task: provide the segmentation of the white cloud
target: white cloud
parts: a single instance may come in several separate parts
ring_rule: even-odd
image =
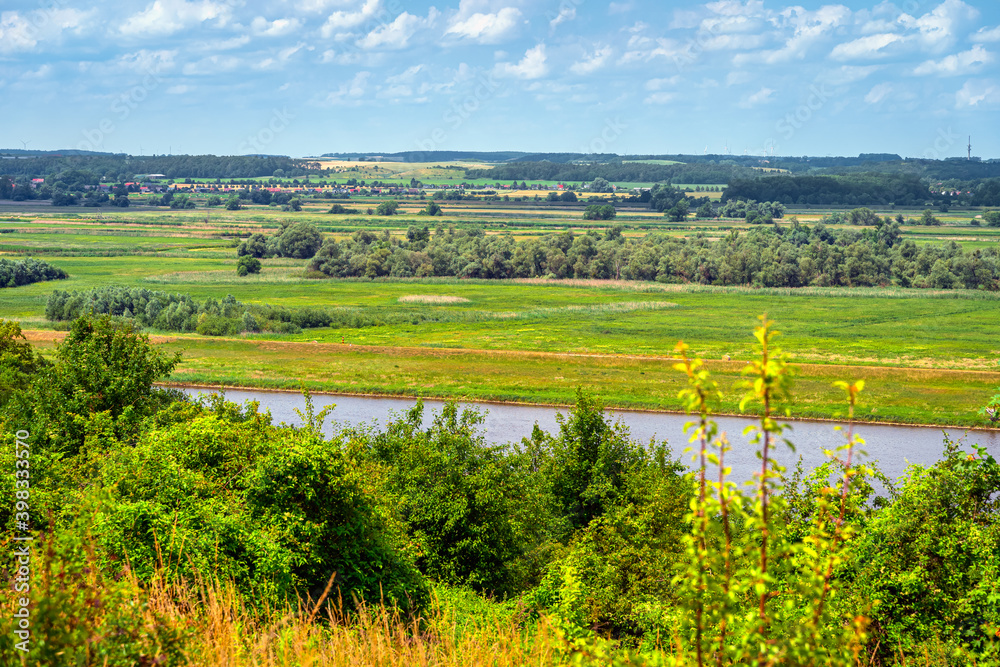
[[[305,43],[299,43],[279,50],[275,57],[269,57],[255,64],[254,68],[260,70],[271,70],[283,68],[291,59],[295,54],[308,47]]]
[[[668,86],[675,86],[680,80],[679,75],[667,78],[656,78],[648,80],[644,86],[647,91],[659,91]]]
[[[562,6],[557,16],[551,20],[549,24],[551,29],[555,29],[559,25],[565,22],[571,21],[575,19],[577,15],[575,7]]]
[[[976,67],[993,61],[995,56],[981,45],[977,45],[968,51],[948,56],[939,61],[928,60],[916,67],[912,73],[919,75],[942,75],[946,76],[963,74],[967,74]]]
[[[147,50],[143,49],[135,52],[124,54],[115,60],[115,64],[118,68],[143,73],[148,72],[161,73],[173,69],[178,50]]]
[[[793,28],[793,33],[785,42],[784,46],[779,49],[737,56],[735,63],[741,65],[751,62],[761,62],[765,64],[783,63],[804,58],[812,46],[828,38],[838,28],[847,24],[852,16],[851,10],[843,5],[826,5],[815,11],[808,11],[800,7],[787,7],[774,19]]]
[[[297,31],[301,28],[302,24],[300,20],[295,18],[290,19],[282,18],[269,22],[263,16],[257,16],[251,23],[250,28],[256,34],[262,36],[282,36],[290,34]]]
[[[1000,26],[990,28],[984,27],[971,36],[971,40],[974,42],[995,42],[1000,41]]]
[[[365,0],[355,11],[338,10],[329,15],[320,30],[320,34],[326,39],[337,34],[360,26],[367,21],[373,20],[381,11],[380,0]]]
[[[891,33],[883,33],[864,37],[845,43],[839,44],[831,51],[830,56],[836,60],[866,59],[880,57],[886,55],[886,47],[903,41],[904,37],[900,35]]]
[[[193,90],[193,87],[185,84],[180,84],[171,86],[166,89],[166,94],[180,95],[185,94]]]
[[[899,17],[899,22],[908,28],[919,30],[919,37],[925,48],[939,49],[944,48],[956,40],[958,28],[963,24],[975,20],[979,15],[979,11],[972,7],[961,0],[946,0],[930,12],[917,19],[905,13]]]
[[[610,2],[608,9],[608,13],[612,15],[626,13],[634,9],[634,2],[630,1],[626,1],[624,2]]]
[[[530,80],[540,78],[548,72],[546,46],[543,42],[527,50],[524,57],[519,63],[515,64],[504,62],[497,64],[494,71],[498,76],[512,77]]]
[[[962,89],[956,93],[956,109],[965,109],[969,107],[1000,107],[1000,86],[994,81],[984,81],[970,80],[965,83]]]
[[[482,44],[489,44],[496,43],[513,34],[520,23],[523,15],[519,9],[511,7],[505,7],[494,13],[476,13],[466,16],[460,13],[452,20],[446,32],[449,35],[455,35],[460,38],[472,40]]]
[[[871,105],[877,105],[889,96],[893,91],[892,85],[887,83],[882,83],[873,87],[864,98],[865,102]]]
[[[830,85],[838,86],[847,85],[865,79],[883,67],[878,65],[864,66],[855,66],[845,65],[827,73],[823,77],[823,81]]]
[[[365,94],[367,90],[369,80],[371,76],[371,72],[367,71],[360,71],[350,81],[340,86],[338,90],[330,93],[327,97],[327,102],[336,105],[357,105]]]
[[[228,72],[235,70],[244,66],[244,61],[240,58],[234,56],[212,55],[195,62],[185,64],[181,71],[186,75],[210,75]]]
[[[146,9],[126,19],[119,29],[122,34],[133,36],[156,35],[168,35],[189,27],[208,21],[214,21],[223,26],[230,18],[231,10],[227,4],[203,0],[192,2],[185,0],[155,0]]]
[[[0,13],[0,52],[11,52],[29,50],[37,44],[37,40],[30,22],[17,11]]]
[[[404,12],[390,23],[380,25],[358,41],[357,45],[363,49],[373,49],[380,48],[397,49],[404,48],[409,45],[409,40],[420,30],[432,27],[440,14],[435,8],[431,7],[426,18],[417,16]]]
[[[594,53],[579,62],[575,63],[570,67],[570,71],[578,75],[584,75],[592,73],[603,67],[608,61],[613,53],[612,47],[602,47],[597,49]]]
[[[672,102],[675,98],[675,94],[667,92],[655,92],[645,98],[644,103],[649,104],[666,104]]]
[[[739,106],[748,109],[765,103],[770,101],[771,96],[776,92],[772,89],[763,87],[759,90],[751,95],[745,97],[740,101]]]
[[[0,53],[8,53],[31,50],[40,42],[53,41],[59,39],[66,32],[80,34],[85,31],[86,27],[94,24],[93,20],[97,10],[57,9],[47,9],[22,14],[16,11],[8,11],[0,13]]]

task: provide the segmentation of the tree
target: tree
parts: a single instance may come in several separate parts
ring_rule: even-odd
[[[987,226],[994,227],[1000,227],[1000,211],[986,211],[983,215],[983,219]]]
[[[851,225],[873,226],[879,224],[880,218],[876,212],[869,208],[864,207],[851,210],[848,215],[848,220]]]
[[[242,277],[251,273],[258,274],[261,270],[261,263],[259,259],[255,257],[245,255],[240,257],[237,263],[237,274]]]
[[[321,234],[314,224],[306,222],[300,222],[288,227],[281,235],[278,242],[278,246],[281,256],[302,259],[307,259],[313,257],[322,245],[323,239]]]
[[[423,211],[424,214],[431,216],[438,216],[444,214],[443,210],[436,202],[432,200],[427,203],[427,205]]]
[[[241,204],[238,195],[235,194],[230,196],[226,204],[226,210],[241,210]]]
[[[586,220],[610,220],[615,218],[616,214],[615,206],[609,205],[600,205],[595,204],[587,206],[585,210],[583,218]]]
[[[714,208],[710,204],[706,202],[699,207],[696,212],[696,218],[703,219],[711,219],[716,217],[716,213]]]
[[[262,258],[266,256],[267,252],[267,237],[263,234],[258,233],[251,236],[240,244],[237,249],[237,257],[248,256],[258,258]]]
[[[103,316],[99,318],[83,317],[76,320],[64,342],[57,347],[55,363],[36,374],[30,389],[14,399],[17,423],[29,424],[32,433],[45,440],[45,446],[72,456],[83,446],[89,418],[98,413],[106,413],[107,425],[115,438],[123,439],[137,432],[145,418],[153,414],[161,403],[160,393],[153,385],[169,376],[180,359],[180,353],[169,356],[154,347],[133,321],[122,321]]]
[[[689,209],[689,205],[687,199],[685,198],[676,202],[673,207],[668,210],[666,214],[667,218],[672,222],[679,222],[687,220]]]
[[[589,185],[587,189],[592,192],[600,192],[602,193],[611,191],[611,185],[604,177],[596,177]]]
[[[567,190],[562,193],[559,197],[559,200],[563,202],[567,202],[571,203],[576,202],[578,198],[575,192]]]
[[[930,209],[926,209],[923,213],[920,219],[920,224],[927,226],[937,226],[941,225],[941,221],[933,215],[933,211]]]
[[[388,200],[380,203],[375,211],[376,215],[383,216],[391,216],[395,214],[399,205],[397,201],[393,200]]]

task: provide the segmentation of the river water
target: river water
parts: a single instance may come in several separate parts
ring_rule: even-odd
[[[972,451],[971,444],[983,445],[994,457],[1000,459],[1000,433],[993,431],[968,431],[964,429],[862,424],[855,429],[866,441],[867,461],[874,462],[891,479],[899,478],[910,464],[930,465],[941,458],[945,436],[962,443],[967,451]],[[463,402],[460,406],[474,408],[484,413],[485,420],[482,426],[487,441],[499,444],[517,442],[530,435],[535,422],[548,433],[558,433],[557,412],[568,413],[568,409],[547,407]],[[313,395],[315,410],[332,404],[336,406],[326,424],[327,435],[332,434],[336,426],[366,424],[384,425],[394,413],[400,413],[414,406],[414,399],[319,395]],[[794,421],[785,436],[795,444],[795,454],[782,444],[776,448],[776,459],[791,470],[801,455],[806,471],[826,461],[823,449],[834,449],[845,442],[843,432],[835,431],[835,422]],[[611,417],[624,423],[633,438],[642,442],[666,440],[673,451],[686,465],[691,465],[690,456],[681,452],[688,446],[683,424],[689,420],[685,415],[617,410],[608,410]],[[732,447],[725,462],[732,467],[734,480],[748,481],[759,468],[756,451],[742,431],[755,420],[736,417],[718,417],[719,432],[726,432]],[[304,410],[305,402],[302,394],[261,390],[226,390],[226,400],[239,403],[249,400],[259,401],[261,411],[270,410],[274,422],[301,425],[296,409]],[[444,403],[438,400],[424,400],[424,423],[429,425]],[[194,396],[207,391],[188,387],[184,392]]]

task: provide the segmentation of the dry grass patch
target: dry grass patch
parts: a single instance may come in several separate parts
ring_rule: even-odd
[[[397,302],[402,303],[435,304],[447,304],[468,303],[471,301],[463,297],[444,295],[408,295],[399,298]]]

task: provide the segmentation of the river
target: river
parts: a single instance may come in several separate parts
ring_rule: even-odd
[[[945,436],[963,443],[968,452],[973,444],[984,445],[989,453],[1000,459],[1000,432],[893,425],[860,424],[855,429],[866,441],[867,460],[875,463],[891,479],[899,478],[910,464],[930,465],[941,458]],[[498,444],[517,442],[530,435],[534,424],[551,433],[558,432],[557,412],[569,413],[567,408],[462,402],[463,407],[475,408],[486,414],[482,429],[487,440]],[[326,433],[330,436],[338,426],[363,424],[385,424],[393,413],[400,413],[412,407],[415,399],[322,395],[313,395],[316,411],[332,403],[336,406],[326,424]],[[833,422],[792,421],[786,437],[795,444],[795,454],[782,444],[775,449],[777,460],[791,470],[801,455],[806,471],[826,461],[823,449],[834,449],[845,441],[843,433],[836,430]],[[673,451],[686,465],[691,465],[690,455],[681,454],[688,445],[683,425],[689,420],[683,415],[608,409],[608,415],[625,424],[634,439],[644,442],[666,440]],[[727,464],[732,467],[734,479],[748,481],[759,467],[756,451],[742,431],[755,420],[739,417],[718,417],[719,432],[727,432],[733,450],[727,455]],[[226,390],[226,399],[238,403],[250,400],[260,401],[260,410],[270,410],[274,423],[301,424],[295,409],[304,410],[304,397],[297,393],[260,390]],[[444,401],[424,399],[424,423],[430,425],[434,413],[440,411]],[[186,388],[185,392],[191,395],[210,392],[202,389]]]

